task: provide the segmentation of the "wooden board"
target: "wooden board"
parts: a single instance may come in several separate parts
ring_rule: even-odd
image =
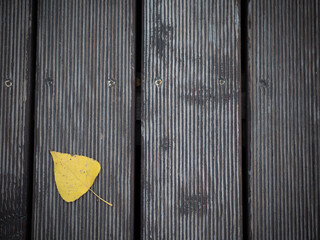
[[[320,239],[320,160],[320,63],[319,59],[320,27],[320,2],[315,0],[272,1],[250,1],[248,23],[250,40],[249,45],[249,96],[250,162],[250,231],[252,239]]]
[[[144,109],[142,115],[143,154],[142,165],[142,239],[236,239],[241,237],[241,177],[240,148],[240,87],[239,10],[239,2],[230,0],[206,1],[184,0],[178,1],[159,0],[155,1],[144,1],[144,61],[143,98]]]
[[[27,0],[22,2],[17,0],[8,1],[2,0],[0,3],[0,187],[1,191],[0,196],[0,239],[25,239],[27,230],[27,221],[30,217],[28,210],[31,206],[28,202],[28,197],[30,157],[30,144],[33,135],[31,134],[33,130],[30,124],[32,108],[31,95],[31,90],[32,83],[31,72],[32,12],[32,6],[31,1]]]
[[[133,235],[133,169],[134,151],[133,145],[134,109],[133,96],[134,84],[134,5],[133,1],[91,1],[79,0],[67,1],[45,0],[38,3],[38,49],[37,56],[36,137],[33,224],[33,239],[130,239]],[[55,185],[53,163],[49,150],[88,156],[97,160],[101,165],[101,171],[91,189],[115,206],[110,207],[97,199],[90,191],[75,202],[67,203],[62,200]]]

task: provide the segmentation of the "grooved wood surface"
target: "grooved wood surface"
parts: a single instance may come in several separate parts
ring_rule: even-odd
[[[241,205],[240,122],[240,81],[239,5],[238,1],[224,0],[213,1],[209,0],[202,1],[188,0],[173,1],[165,0],[144,1],[144,78],[142,83],[143,93],[142,133],[143,137],[142,180],[142,239],[241,239]]]
[[[250,166],[250,231],[252,239],[320,239],[320,141],[320,54],[319,50],[320,38],[320,3],[316,0],[302,0],[282,1],[272,0],[270,1],[251,1],[249,5],[249,17],[248,21],[249,33],[249,120],[250,142],[249,152]]]
[[[30,133],[34,130],[30,128],[31,113],[30,103],[31,93],[31,51],[31,31],[32,9],[31,1],[27,0],[22,2],[17,0],[8,1],[0,0],[0,191],[0,239],[26,239],[28,185],[33,180],[29,178],[29,153]]]
[[[124,1],[45,0],[38,2],[38,32],[36,118],[36,136],[33,224],[32,239],[129,239],[133,237],[133,170],[134,150],[133,146],[134,114],[133,92],[134,88],[134,1]],[[101,165],[101,171],[92,187],[93,191],[115,205],[111,207],[99,200],[90,191],[74,202],[66,203],[60,196],[55,185],[53,163],[49,150],[88,156],[98,161]],[[108,81],[114,81],[113,85]]]

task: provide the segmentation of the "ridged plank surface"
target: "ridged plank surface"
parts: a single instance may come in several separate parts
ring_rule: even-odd
[[[319,1],[313,0],[273,1],[251,1],[249,8],[249,67],[250,137],[250,189],[251,193],[250,216],[250,230],[252,239],[320,239],[320,194],[320,103],[320,54],[319,50],[320,38],[320,6]]]
[[[82,1],[45,0],[38,3],[38,30],[36,124],[36,141],[33,220],[33,239],[132,239],[133,215],[133,107],[134,68],[133,1]],[[90,191],[74,202],[68,204],[62,200],[55,185],[53,163],[49,150],[88,156],[97,160],[101,165],[101,171],[92,187],[94,191],[114,205],[110,207],[97,199]],[[116,81],[114,85],[109,86],[108,80]]]
[[[29,169],[29,147],[30,133],[34,130],[30,128],[30,119],[31,108],[30,104],[31,88],[30,90],[31,80],[30,70],[31,58],[30,54],[31,48],[31,16],[32,10],[31,1],[9,1],[1,0],[0,3],[0,187],[1,191],[0,196],[0,239],[25,239],[27,218],[27,197]]]
[[[142,127],[143,131],[142,188],[142,239],[239,239],[241,235],[241,200],[239,112],[240,83],[239,72],[239,6],[237,1],[196,1],[182,0],[176,1],[157,0],[144,2],[144,69],[143,92],[144,106]],[[162,84],[157,86],[156,81],[162,79]]]

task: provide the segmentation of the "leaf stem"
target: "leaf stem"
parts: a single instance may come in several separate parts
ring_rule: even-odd
[[[114,205],[108,202],[103,199],[92,190],[91,189],[91,188],[88,189],[98,198],[105,203],[111,206],[111,207]]]

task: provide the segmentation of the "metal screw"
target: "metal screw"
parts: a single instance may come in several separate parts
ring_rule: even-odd
[[[13,83],[11,79],[9,79],[5,81],[5,86],[9,88],[10,87],[12,87]]]
[[[110,79],[107,81],[108,86],[111,87],[115,85],[116,83],[114,80]]]
[[[49,78],[47,80],[47,85],[49,86],[53,86],[53,79]]]
[[[226,81],[224,79],[220,79],[219,81],[219,85],[223,86],[224,85]]]
[[[162,80],[161,79],[157,79],[156,81],[155,79],[155,85],[158,87],[160,87],[161,83],[162,85]]]

